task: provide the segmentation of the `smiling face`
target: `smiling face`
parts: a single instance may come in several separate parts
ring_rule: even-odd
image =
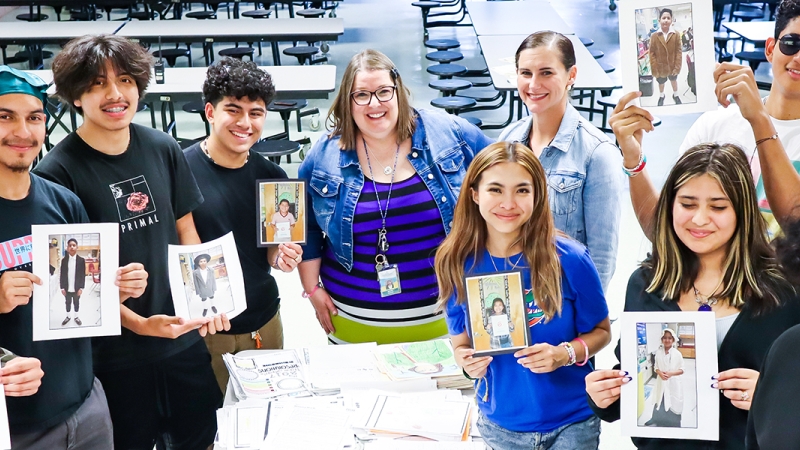
[[[266,116],[266,105],[262,99],[252,101],[247,97],[240,99],[229,96],[219,101],[215,106],[208,102],[205,107],[205,113],[211,127],[210,141],[216,151],[228,152],[231,156],[246,153],[260,139]]]
[[[672,14],[669,11],[665,11],[660,14],[659,22],[661,29],[664,33],[668,32],[672,24],[673,20]]]
[[[505,306],[502,300],[498,299],[496,299],[493,304],[493,310],[495,314],[503,314],[505,311]]]
[[[486,223],[489,241],[493,236],[498,237],[503,235],[515,238],[519,235],[522,225],[530,219],[534,205],[533,184],[531,176],[519,163],[503,162],[486,169],[481,175],[477,190],[471,190],[474,203],[478,205],[480,213]]]
[[[389,137],[396,133],[399,112],[396,94],[388,102],[380,102],[373,94],[368,105],[358,105],[350,98],[352,115],[357,127],[363,135],[373,139],[381,139]],[[352,92],[363,91],[375,92],[382,87],[394,86],[389,70],[361,70],[355,76]]]
[[[279,205],[281,215],[285,215],[288,213],[289,209],[289,205],[288,201],[282,200]]]
[[[25,94],[8,94],[0,96],[0,166],[14,172],[26,172],[41,149],[46,133],[46,117],[41,100],[31,95]]]
[[[691,179],[678,189],[673,206],[673,227],[678,238],[693,252],[700,258],[714,256],[723,258],[727,251],[729,243],[735,232],[737,223],[736,214],[728,197],[723,191],[720,185],[714,178],[706,173]]]
[[[800,98],[800,52],[793,55],[787,55],[781,52],[778,42],[773,38],[769,38],[766,43],[765,52],[769,61],[772,65],[773,79],[773,87],[781,94],[785,97],[797,99]],[[800,34],[800,17],[792,19],[781,32],[779,37],[789,34]]]
[[[87,91],[82,94],[79,99],[74,102],[75,106],[82,109],[84,121],[84,126],[94,130],[117,131],[128,127],[133,119],[138,104],[139,94],[136,82],[132,76],[128,74],[116,72],[111,63],[107,62],[105,66],[105,74],[96,78]]]
[[[532,114],[542,114],[549,111],[553,111],[562,114],[566,104],[568,89],[574,83],[577,73],[577,69],[574,65],[570,70],[566,69],[562,61],[562,56],[559,51],[546,45],[521,51],[517,63],[517,85],[520,97]]]

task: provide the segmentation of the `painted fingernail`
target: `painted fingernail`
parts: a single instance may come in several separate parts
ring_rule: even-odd
[[[623,383],[626,383],[632,381],[632,377],[628,376],[627,376],[623,379]]]
[[[713,380],[718,380],[718,376],[716,375],[715,375],[710,378]]]
[[[717,389],[718,389],[718,383],[712,383],[711,386],[712,388]]]
[[[623,376],[623,377],[628,375],[629,373],[626,371],[619,371],[619,376]]]

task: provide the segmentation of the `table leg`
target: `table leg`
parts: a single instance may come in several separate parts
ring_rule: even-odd
[[[280,58],[280,53],[278,43],[277,41],[273,41],[270,43],[271,45],[273,57],[273,63],[276,67],[277,66],[281,65]]]

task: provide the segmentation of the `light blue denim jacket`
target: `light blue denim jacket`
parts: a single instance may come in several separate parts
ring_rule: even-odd
[[[540,161],[548,178],[548,197],[556,227],[587,247],[599,273],[605,291],[615,270],[618,245],[620,218],[620,199],[623,183],[621,168],[622,158],[619,150],[603,133],[581,116],[572,105],[568,104],[555,139],[541,152]],[[520,142],[529,146],[532,117],[528,116],[504,129],[499,137],[500,141]]]
[[[322,257],[324,245],[330,245],[338,260],[348,271],[353,267],[353,219],[357,202],[364,184],[364,176],[355,150],[340,150],[338,137],[327,133],[316,142],[299,168],[299,177],[307,182],[308,204],[307,212],[308,232],[303,257],[305,261]],[[428,188],[438,206],[446,234],[451,230],[455,206],[466,170],[476,153],[494,142],[479,129],[463,119],[440,112],[427,110],[416,110],[416,128],[412,136],[412,148],[408,159]]]

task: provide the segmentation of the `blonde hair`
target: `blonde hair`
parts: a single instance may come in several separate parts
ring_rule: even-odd
[[[340,136],[339,147],[343,149],[356,149],[358,128],[353,118],[352,109],[353,103],[351,97],[354,88],[356,75],[361,71],[367,71],[384,70],[388,71],[396,87],[395,96],[398,107],[398,118],[396,126],[398,144],[410,138],[415,130],[415,113],[410,104],[410,92],[403,82],[393,62],[385,54],[373,49],[366,49],[353,56],[344,72],[339,91],[334,100],[326,120],[332,136]]]
[[[787,286],[768,240],[766,223],[759,211],[755,189],[748,160],[741,148],[732,144],[701,144],[691,148],[680,158],[671,171],[661,192],[657,207],[652,259],[642,264],[653,271],[653,278],[646,292],[661,292],[663,299],[678,299],[681,293],[691,290],[700,268],[699,258],[678,238],[673,225],[673,209],[678,190],[690,180],[703,175],[709,175],[718,182],[722,190],[729,199],[736,216],[735,232],[729,242],[723,266],[722,290],[716,296],[728,300],[731,306],[740,308],[747,302],[757,314],[779,304],[779,292],[782,286]]]
[[[462,303],[467,299],[463,282],[466,261],[471,256],[476,263],[485,251],[488,231],[486,222],[472,196],[472,191],[478,189],[483,172],[499,163],[513,162],[524,168],[531,175],[534,203],[531,218],[523,224],[518,238],[511,246],[521,244],[525,258],[529,265],[532,288],[535,300],[548,321],[561,311],[561,267],[556,248],[556,231],[548,203],[546,175],[538,159],[531,149],[520,143],[499,142],[489,146],[477,153],[466,173],[455,209],[452,230],[436,251],[435,264],[440,296],[438,308],[442,309],[450,297],[455,294],[457,303]]]

